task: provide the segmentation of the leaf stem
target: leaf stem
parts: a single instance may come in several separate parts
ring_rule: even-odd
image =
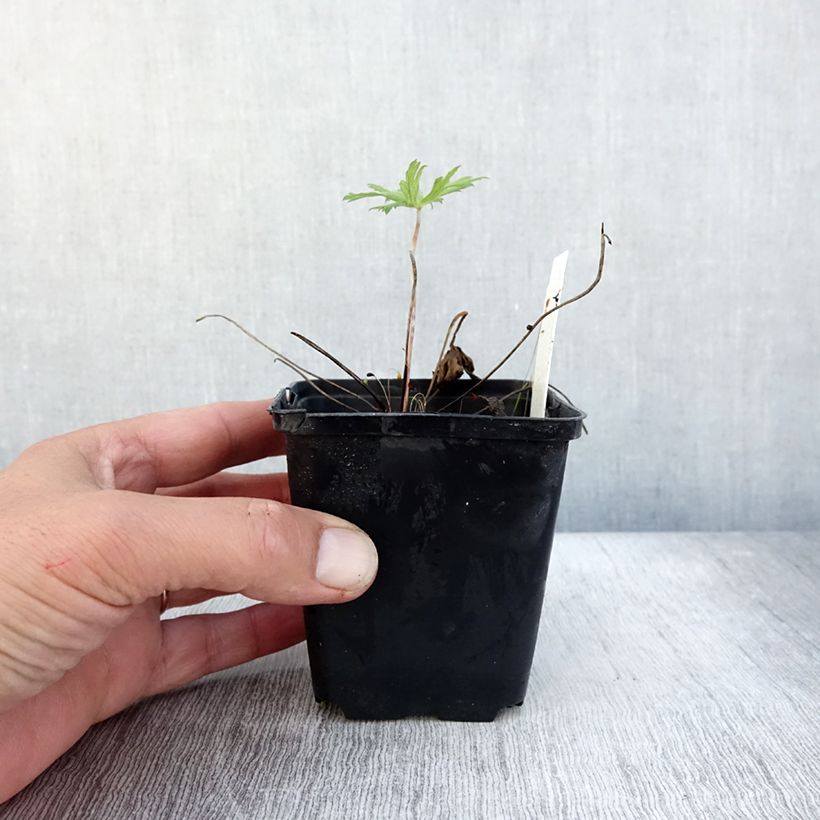
[[[409,412],[410,402],[410,385],[412,358],[415,328],[417,283],[418,277],[416,258],[416,252],[420,228],[420,219],[421,209],[417,207],[415,224],[412,236],[409,254],[411,266],[411,291],[406,332],[405,347],[405,359],[403,381],[401,412]]]
[[[411,252],[415,255],[416,251],[420,228],[420,219],[421,209],[417,207],[416,212],[416,217],[414,229],[411,240],[411,244],[410,248]]]
[[[588,287],[574,296],[548,309],[531,324],[527,326],[525,334],[501,360],[497,365],[478,381],[470,386],[473,392],[488,380],[513,356],[545,318],[554,312],[585,297],[598,285],[601,280],[604,267],[606,248],[606,244],[612,244],[609,236],[605,232],[603,222],[601,226],[599,259],[596,277]],[[461,399],[469,395],[469,390],[461,396],[457,397],[439,409],[438,412],[443,412]]]
[[[436,385],[436,377],[438,373],[443,359],[448,347],[455,344],[456,338],[462,324],[468,315],[468,311],[464,310],[459,312],[453,316],[448,327],[434,371],[424,398],[428,401]]]
[[[360,395],[342,385],[331,380],[320,376],[302,367],[286,356],[270,346],[238,322],[230,317],[222,314],[207,314],[196,318],[197,324],[205,319],[218,318],[224,320],[233,325],[243,333],[265,349],[274,354],[276,360],[284,364],[303,378],[311,383],[322,395],[351,410],[356,411],[354,407],[331,396],[317,386],[317,381],[321,381],[355,398],[362,400],[374,410],[379,410],[378,406],[373,406]]]
[[[312,348],[327,358],[335,364],[370,394],[370,395],[384,411],[388,411],[388,406],[382,400],[369,386],[366,382],[351,369],[337,358],[330,353],[315,342],[302,334],[295,331],[290,331],[292,335]]]
[[[415,255],[411,249],[410,254],[412,280],[410,301],[407,324],[405,346],[405,361],[403,379],[401,413],[409,412],[411,368],[416,316],[416,297],[418,276]]]

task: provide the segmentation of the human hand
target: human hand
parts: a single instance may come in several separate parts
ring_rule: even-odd
[[[370,539],[351,524],[329,515],[290,506],[285,474],[254,476],[218,472],[224,468],[283,453],[283,437],[273,432],[264,402],[241,402],[163,413],[85,429],[34,445],[0,475],[0,802],[8,799],[75,743],[91,725],[112,715],[139,699],[177,687],[201,676],[290,646],[303,638],[302,604],[348,602],[371,584],[377,568],[377,554]],[[186,606],[220,594],[239,593],[267,602],[231,613],[190,615],[160,621],[163,592],[168,607]]]

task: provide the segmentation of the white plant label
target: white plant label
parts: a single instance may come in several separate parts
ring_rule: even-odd
[[[546,413],[549,379],[558,313],[557,310],[541,322],[537,339],[530,410],[530,417],[545,417]],[[554,258],[548,282],[544,306],[542,313],[559,304],[564,282],[564,277],[569,253],[568,250]]]

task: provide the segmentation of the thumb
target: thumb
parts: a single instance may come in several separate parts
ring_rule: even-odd
[[[379,561],[372,539],[352,524],[330,515],[269,500],[254,498],[191,498],[149,495],[118,490],[95,493],[86,501],[97,508],[85,519],[105,523],[95,529],[94,546],[87,558],[96,564],[89,580],[106,588],[95,591],[95,597],[112,598],[111,603],[138,603],[163,592],[202,587],[225,592],[241,592],[254,599],[283,604],[338,603],[355,598],[371,586]]]

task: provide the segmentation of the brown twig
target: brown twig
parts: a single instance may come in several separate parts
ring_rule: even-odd
[[[387,380],[388,388],[386,389],[384,385],[378,377],[373,373],[369,372],[366,374],[366,378],[371,378],[375,380],[379,385],[384,395],[386,405],[387,409],[387,412],[392,412],[392,405],[389,393],[389,377]]]
[[[417,207],[416,212],[416,216],[414,230],[411,239],[411,244],[410,248],[411,252],[415,255],[416,251],[420,228],[420,219],[421,209]]]
[[[328,399],[353,412],[359,412],[359,408],[354,407],[338,398],[333,396],[321,388],[317,382],[324,381],[332,385],[336,384],[321,377],[310,378],[311,374],[292,362],[285,361],[277,357],[274,361],[280,361],[307,381],[312,387],[316,391]],[[361,396],[352,391],[348,391],[355,397],[361,399]],[[370,405],[371,409],[376,409]]]
[[[341,369],[367,391],[371,396],[384,411],[388,410],[387,405],[383,404],[382,399],[368,386],[366,382],[351,369],[330,353],[312,340],[300,333],[292,331],[292,335],[312,348],[327,358]]]
[[[449,346],[454,345],[457,335],[464,321],[468,315],[468,311],[461,311],[454,315],[449,324],[436,365],[433,371],[433,375],[425,395],[425,400],[429,399],[437,381],[436,376],[439,371],[442,361]]]
[[[403,382],[401,412],[405,413],[409,411],[410,385],[413,344],[415,328],[416,306],[416,296],[418,275],[414,249],[411,249],[409,253],[411,265],[412,282],[405,343],[405,360]],[[414,248],[418,235],[419,221],[417,212],[416,228],[413,237],[413,244]]]
[[[317,386],[316,381],[321,381],[351,396],[361,399],[360,395],[333,381],[320,376],[302,367],[266,343],[234,319],[222,314],[207,314],[196,318],[197,323],[205,319],[214,318],[222,319],[233,325],[258,344],[270,352],[282,363],[306,380],[319,392],[327,398],[355,412],[356,408],[330,395]],[[366,402],[373,410],[379,409]]]
[[[414,405],[418,407],[419,411],[423,413],[426,412],[426,401],[422,393],[418,392],[412,396],[410,404],[411,412]]]
[[[520,348],[542,321],[556,311],[585,297],[598,285],[601,280],[604,267],[606,243],[612,244],[610,237],[606,234],[602,222],[601,229],[600,249],[598,267],[596,277],[590,285],[578,294],[548,309],[531,324],[527,326],[526,333],[501,360],[501,361],[484,376],[471,386],[471,390],[440,408],[438,412],[443,412],[461,398],[474,391],[492,377]]]
[[[563,391],[549,383],[548,388],[556,393],[559,397],[563,398],[568,405],[573,409],[577,410],[578,409],[572,400]]]
[[[531,387],[528,381],[523,386],[512,391],[507,394],[496,399],[485,396],[478,396],[478,398],[482,398],[487,402],[486,406],[472,415],[479,415],[490,409],[500,406],[503,408],[503,402],[515,396],[519,396]]]
[[[440,352],[439,361],[441,360],[445,352],[448,347],[454,345],[459,331],[464,321],[468,315],[468,311],[465,310],[455,314],[451,321]],[[452,339],[450,337],[452,333]]]

